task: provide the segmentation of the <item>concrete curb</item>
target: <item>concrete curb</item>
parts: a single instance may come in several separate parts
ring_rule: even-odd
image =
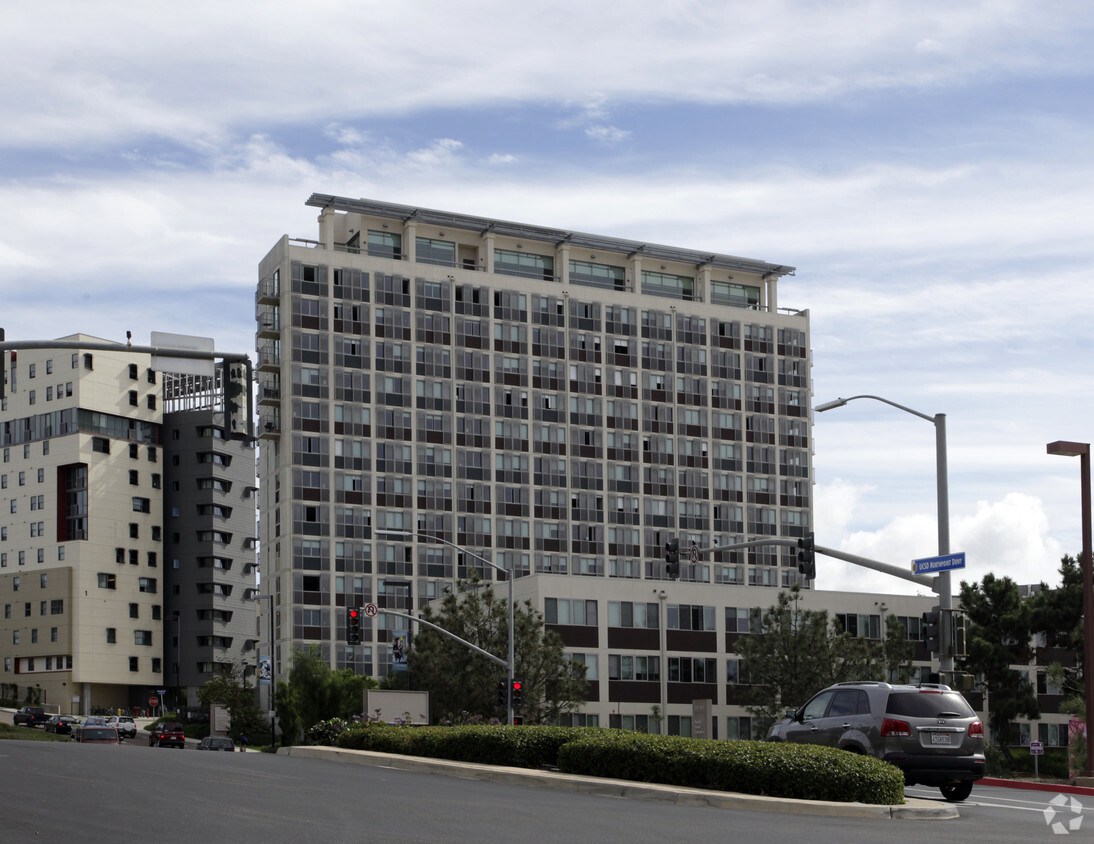
[[[557,790],[628,799],[658,800],[678,805],[829,816],[913,820],[939,820],[959,818],[956,805],[911,798],[903,805],[889,806],[769,797],[564,774],[548,771],[486,765],[327,747],[304,746],[278,749],[278,755],[284,755],[382,767],[411,772],[429,773],[510,784],[532,785]]]
[[[983,778],[976,783],[980,785],[1026,790],[1045,791],[1059,793],[1078,794],[1090,796],[1094,796],[1094,787],[1087,786],[1073,785],[1066,783],[1047,783],[999,778]]]

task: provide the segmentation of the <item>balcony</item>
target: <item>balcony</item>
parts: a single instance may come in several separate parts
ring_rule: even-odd
[[[277,304],[280,299],[280,280],[278,275],[275,274],[261,280],[258,285],[256,292],[256,304]]]

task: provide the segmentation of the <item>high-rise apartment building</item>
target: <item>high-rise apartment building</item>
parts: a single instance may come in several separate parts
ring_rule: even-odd
[[[4,390],[0,405],[0,629],[0,696],[25,700],[28,693],[61,712],[89,714],[93,709],[146,706],[150,696],[169,689],[181,705],[196,704],[196,688],[219,672],[255,670],[254,442],[226,433],[219,380],[158,372],[150,354],[80,334],[54,341],[37,341],[0,354]]]
[[[793,540],[811,530],[809,314],[777,306],[778,280],[794,268],[728,255],[372,201],[315,194],[306,203],[320,210],[318,240],[281,239],[260,263],[257,314],[262,591],[272,594],[276,666],[286,667],[294,649],[317,644],[332,665],[381,676],[391,664],[391,638],[407,626],[381,610],[419,608],[476,564],[455,548],[427,540],[434,535],[525,578],[566,585],[566,594],[609,594],[668,586],[664,544],[675,537],[681,546],[681,581],[726,606],[724,586],[788,586],[801,581],[794,548],[766,546],[691,559],[689,550],[773,536]],[[370,602],[382,608],[355,649],[345,646],[345,609]]]

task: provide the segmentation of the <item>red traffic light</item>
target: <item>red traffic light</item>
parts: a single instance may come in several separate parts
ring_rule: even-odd
[[[520,691],[522,688],[522,681],[513,681],[512,687],[514,691]]]
[[[356,609],[351,609],[350,608],[349,613],[350,618],[356,619],[358,617],[359,611]]]

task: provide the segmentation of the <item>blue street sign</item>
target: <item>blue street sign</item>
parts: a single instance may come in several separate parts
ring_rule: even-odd
[[[965,551],[957,553],[914,560],[912,564],[912,574],[926,574],[940,571],[965,568]]]

